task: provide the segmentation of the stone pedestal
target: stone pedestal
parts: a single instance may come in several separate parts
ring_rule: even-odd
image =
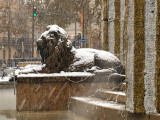
[[[39,76],[39,78],[36,74],[37,77],[26,77],[27,75],[19,77],[18,76],[16,89],[17,93],[17,100],[16,98],[17,104],[17,110],[20,111],[45,111],[58,110],[62,111],[67,110],[69,105],[71,96],[89,96],[94,95],[95,91],[99,88],[104,89],[109,89],[109,87],[114,87],[114,83],[108,83],[106,79],[99,77],[98,78],[92,74],[91,76],[80,76],[75,77],[57,76],[44,76],[46,77]],[[117,83],[115,83],[115,86],[117,86]]]

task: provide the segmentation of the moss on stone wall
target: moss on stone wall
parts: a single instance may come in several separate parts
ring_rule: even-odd
[[[104,50],[108,51],[108,0],[103,0],[103,19],[104,23],[103,30],[103,50]]]
[[[115,53],[115,54],[120,60],[120,0],[115,0],[115,21],[114,22],[115,26],[114,24],[115,38],[115,47],[114,45],[115,49],[114,47]]]
[[[143,113],[145,112],[144,103],[144,97],[145,93],[144,84],[144,69],[145,65],[144,56],[145,55],[144,52],[144,4],[145,4],[144,0],[134,0],[134,97],[134,109],[135,113]]]
[[[157,26],[156,24],[157,28],[156,39],[157,37],[156,44],[156,72],[155,79],[156,93],[156,106],[157,112],[160,112],[160,0],[157,0],[157,24],[156,22]]]

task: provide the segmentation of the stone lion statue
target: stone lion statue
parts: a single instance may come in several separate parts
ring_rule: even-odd
[[[93,49],[87,48],[76,49],[72,47],[72,43],[71,42],[68,38],[66,31],[60,27],[56,25],[51,25],[47,26],[46,30],[40,37],[36,42],[37,46],[37,50],[39,50],[42,59],[42,63],[45,63],[46,65],[43,70],[48,73],[58,73],[62,71],[69,72],[82,72],[86,71],[93,72],[97,70],[109,69],[113,69],[111,70],[114,71],[119,74],[124,74],[124,68],[122,64],[118,58],[109,52],[106,51]]]

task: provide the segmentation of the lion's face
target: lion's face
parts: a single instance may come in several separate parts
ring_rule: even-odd
[[[54,50],[57,45],[57,44],[59,37],[58,33],[56,32],[49,32],[45,35],[43,35],[37,40],[36,45],[37,43],[37,50],[41,51],[40,52],[41,58],[42,58],[42,62],[44,63],[48,57],[52,55]]]
[[[57,41],[58,43],[59,36],[57,32],[51,32],[53,33],[50,32],[45,35],[43,35],[37,40],[36,45],[37,43],[37,50],[41,50],[41,48],[46,47],[47,47],[47,45],[53,46],[54,43],[56,46]]]

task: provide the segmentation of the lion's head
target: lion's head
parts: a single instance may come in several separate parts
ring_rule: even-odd
[[[72,43],[71,42],[68,38],[67,34],[65,30],[56,25],[50,25],[48,26],[47,26],[46,30],[37,41],[36,43],[37,45],[37,49],[38,51],[39,49],[42,60],[42,63],[45,63],[46,65],[45,69],[49,72],[53,72],[68,71],[69,66],[73,60],[74,56],[74,54],[75,53],[71,52],[72,47]]]

